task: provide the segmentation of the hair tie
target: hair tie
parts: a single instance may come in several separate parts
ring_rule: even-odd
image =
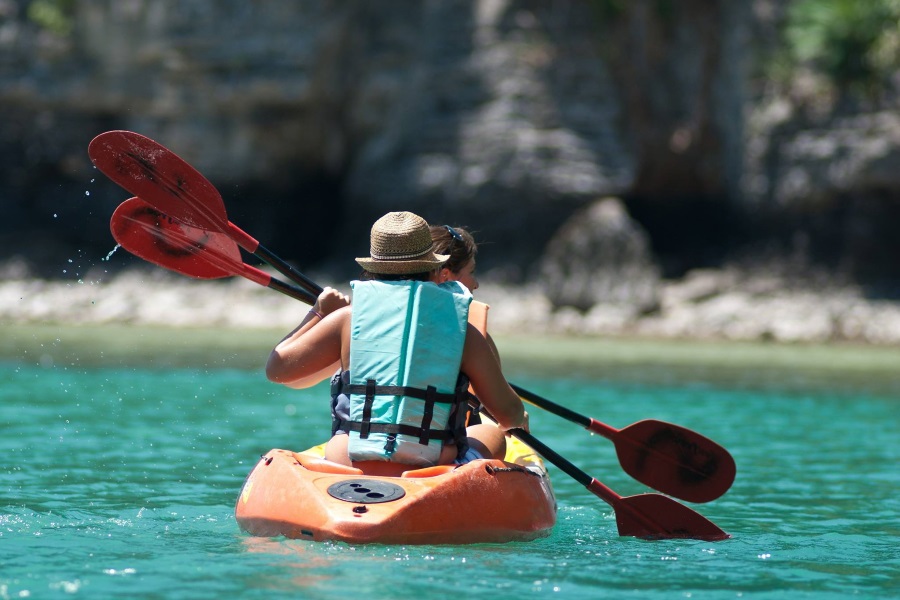
[[[462,242],[464,241],[461,235],[454,228],[449,225],[444,225],[444,226],[453,238],[457,241]]]

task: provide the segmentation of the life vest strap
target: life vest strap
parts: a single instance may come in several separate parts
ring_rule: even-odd
[[[364,439],[368,438],[370,431],[371,417],[376,389],[376,381],[369,378],[364,386],[350,386],[353,387],[362,387],[362,390],[357,390],[356,394],[362,391],[365,395],[365,401],[363,411],[363,416],[362,427],[360,430],[360,437]]]
[[[364,384],[342,384],[340,388],[340,392],[348,395],[353,394],[365,395],[368,399],[370,392],[370,383],[373,387],[372,397],[380,395],[405,396],[427,401],[431,400],[442,403],[452,404],[458,401],[457,392],[449,393],[439,393],[431,386],[425,390],[418,388],[406,386],[388,386],[374,385],[374,380],[369,380]],[[434,390],[429,394],[429,389]]]
[[[364,395],[363,418],[362,422],[354,422],[342,419],[338,420],[336,429],[359,432],[361,439],[367,439],[371,433],[382,433],[394,436],[399,434],[417,437],[419,444],[427,445],[430,440],[453,440],[459,438],[465,439],[465,410],[459,410],[466,405],[465,396],[459,393],[465,387],[460,385],[454,393],[438,393],[434,386],[428,386],[425,390],[407,386],[385,386],[377,385],[374,379],[368,379],[365,384],[349,384],[339,383],[332,387],[347,395],[354,394]],[[387,395],[413,397],[426,401],[421,426],[414,426],[406,424],[388,424],[371,422],[374,399],[376,395]],[[434,405],[437,402],[456,405],[452,413],[448,429],[437,430],[429,428],[433,419]],[[394,440],[389,438],[388,444],[392,444]]]
[[[433,439],[445,440],[454,439],[454,432],[447,430],[437,430],[431,429],[427,430],[416,426],[400,424],[368,423],[355,422],[340,420],[339,428],[345,431],[354,431],[361,432],[364,425],[368,425],[368,431],[371,433],[383,433],[391,435],[395,435],[402,434],[426,440],[420,443],[427,444],[428,440],[435,440]]]
[[[428,444],[428,438],[426,434],[430,427],[432,422],[435,402],[435,397],[437,394],[435,387],[429,385],[426,390],[426,395],[425,404],[421,426],[422,430],[419,440],[419,444],[424,445]],[[454,395],[454,400],[457,400],[455,393]]]
[[[469,380],[463,373],[459,374],[454,395],[437,393],[433,386],[430,398],[428,390],[398,386],[377,386],[373,380],[369,380],[364,384],[348,384],[349,372],[343,371],[333,378],[331,384],[332,406],[332,435],[339,431],[348,432],[352,431],[359,432],[362,439],[364,435],[383,433],[388,436],[387,444],[396,443],[396,435],[401,434],[416,438],[419,444],[425,445],[431,440],[439,439],[445,442],[456,442],[460,456],[464,455],[468,448],[466,434],[466,427],[470,409],[476,413],[480,407],[477,398],[468,392]],[[424,410],[432,419],[426,423],[423,418],[423,426],[371,423],[372,408],[366,409],[366,402],[373,402],[376,394],[394,395],[399,394],[416,396],[432,407]],[[350,421],[347,417],[347,411],[338,410],[340,396],[348,398],[353,389],[365,397],[362,414],[369,419],[368,423]],[[433,418],[433,402],[446,402],[451,401],[452,406],[446,429],[440,430],[429,429]]]

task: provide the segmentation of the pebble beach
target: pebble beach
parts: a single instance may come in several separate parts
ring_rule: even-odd
[[[555,310],[538,286],[508,286],[483,279],[475,297],[491,305],[489,325],[495,334],[538,334],[666,339],[756,341],[787,343],[820,343],[842,342],[886,346],[900,345],[900,302],[867,299],[860,290],[851,286],[822,289],[800,289],[776,276],[745,276],[726,271],[694,271],[681,280],[663,282],[658,309],[642,315],[623,305],[596,305],[587,313],[565,308]],[[223,280],[192,280],[157,269],[131,269],[116,274],[54,280],[16,276],[15,269],[7,269],[0,285],[0,324],[126,324],[180,328],[195,327],[290,330],[302,317],[307,306],[273,291],[238,278]],[[348,292],[346,283],[336,284],[313,274],[312,279]]]

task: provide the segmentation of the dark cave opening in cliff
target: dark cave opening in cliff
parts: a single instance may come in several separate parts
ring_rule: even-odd
[[[662,277],[672,279],[679,278],[692,269],[721,267],[731,254],[747,241],[746,221],[728,199],[699,196],[669,197],[663,198],[632,195],[625,198],[629,213],[648,232],[654,254],[662,270]]]
[[[227,191],[230,220],[252,235],[264,246],[302,270],[319,264],[334,255],[344,217],[340,178],[321,172],[295,174],[288,182],[249,181],[236,184]]]

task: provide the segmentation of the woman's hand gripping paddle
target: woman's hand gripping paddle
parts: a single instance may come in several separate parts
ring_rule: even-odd
[[[657,494],[643,494],[626,497],[621,496],[599,481],[582,471],[530,434],[520,429],[512,429],[510,433],[521,440],[558,468],[563,471],[611,506],[614,510],[619,535],[650,539],[686,538],[713,541],[727,540],[731,536],[700,514],[668,497]]]
[[[698,433],[677,425],[657,420],[642,420],[620,430],[566,408],[511,383],[512,388],[523,400],[580,425],[614,442],[620,464],[625,472],[638,481],[649,487],[690,502],[709,502],[721,496],[732,486],[736,473],[736,466],[732,457],[725,448]]]
[[[115,130],[103,133],[95,137],[89,144],[88,153],[95,166],[113,181],[172,219],[197,229],[224,234],[242,248],[266,262],[313,294],[318,295],[322,290],[294,268],[274,255],[248,234],[229,221],[222,198],[217,189],[199,172],[169,149],[146,137],[130,131]]]
[[[270,288],[312,305],[317,298],[305,290],[290,286],[243,262],[238,246],[232,239],[221,233],[208,231],[183,224],[168,217],[139,198],[135,197],[120,204],[111,216],[110,229],[116,242],[133,254],[147,261],[188,276],[204,279],[212,279],[233,276],[242,276],[260,285]]]

